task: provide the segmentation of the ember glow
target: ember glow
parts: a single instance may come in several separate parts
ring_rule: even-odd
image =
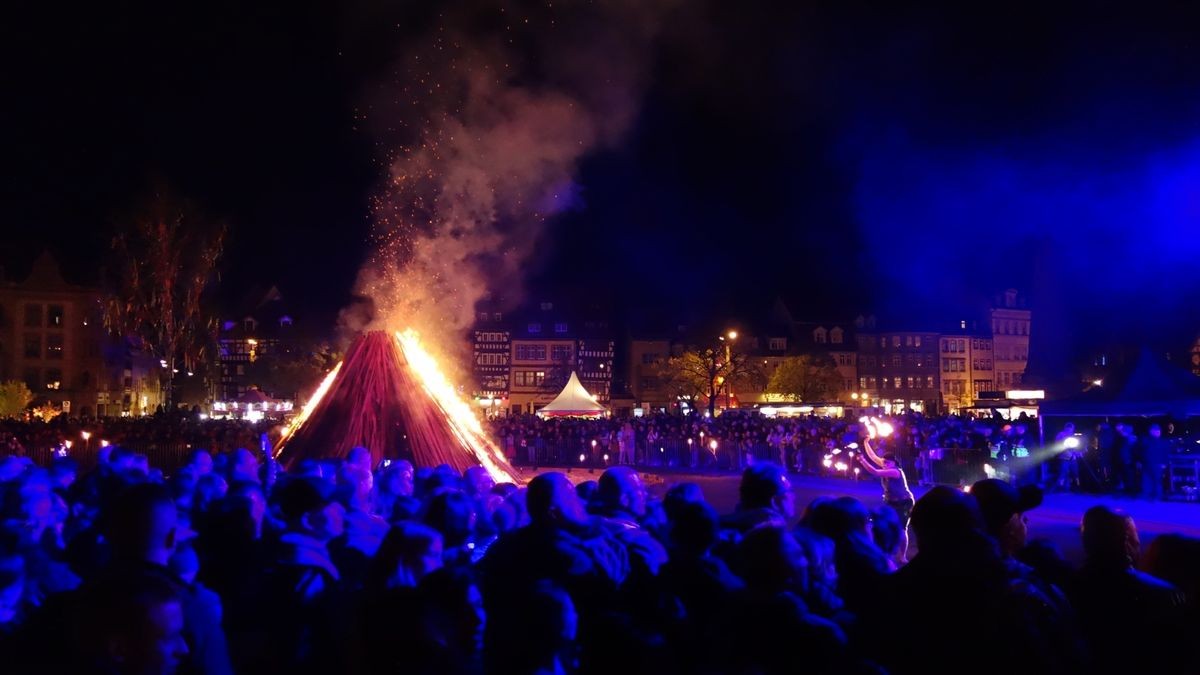
[[[496,461],[502,456],[499,449],[485,433],[479,419],[468,403],[461,397],[455,388],[446,378],[434,357],[422,347],[417,333],[412,328],[394,334],[407,361],[425,389],[446,416],[452,430],[462,443],[475,451],[476,457],[496,483],[516,482],[515,478],[506,467],[507,461]]]

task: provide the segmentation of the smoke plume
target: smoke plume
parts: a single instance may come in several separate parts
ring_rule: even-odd
[[[666,3],[618,0],[613,2],[548,4],[510,3],[484,10],[468,7],[447,10],[435,18],[427,35],[402,55],[394,79],[363,115],[386,156],[389,176],[372,203],[376,249],[358,276],[357,291],[367,302],[342,312],[342,326],[351,329],[416,327],[426,344],[451,356],[474,320],[477,302],[489,297],[510,305],[520,300],[523,276],[541,250],[542,233],[554,215],[581,203],[575,175],[581,157],[619,141],[634,119],[647,78],[654,36],[668,8]]]

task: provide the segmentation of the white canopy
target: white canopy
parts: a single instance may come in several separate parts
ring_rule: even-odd
[[[592,417],[602,415],[607,411],[581,384],[575,372],[572,372],[566,385],[556,398],[538,411],[538,415],[551,416],[585,416]]]

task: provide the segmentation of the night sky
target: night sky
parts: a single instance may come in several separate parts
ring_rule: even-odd
[[[642,66],[646,75],[633,120],[621,138],[580,158],[571,207],[550,219],[526,268],[531,289],[565,288],[609,294],[619,306],[711,311],[779,293],[804,299],[813,318],[851,316],[865,308],[885,315],[954,314],[1010,285],[1029,293],[1036,313],[1034,359],[1077,354],[1109,340],[1180,338],[1195,331],[1200,245],[1200,8],[1190,3],[1005,3],[984,9],[973,3],[795,3],[703,1],[670,3]],[[114,221],[141,201],[155,181],[166,181],[232,228],[223,277],[227,289],[274,282],[329,322],[346,301],[369,250],[370,201],[387,174],[385,139],[358,115],[397,84],[395,60],[437,26],[439,13],[418,3],[346,2],[213,2],[22,4],[5,20],[1,129],[5,176],[0,191],[1,261],[12,278],[44,247],[55,252],[81,281],[96,277]],[[506,10],[546,19],[545,3],[509,2]],[[479,20],[463,31],[487,40],[500,24]]]

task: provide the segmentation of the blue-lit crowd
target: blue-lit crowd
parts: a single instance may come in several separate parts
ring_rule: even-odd
[[[1144,551],[1132,518],[1104,506],[1088,510],[1081,523],[1082,566],[1075,566],[1029,528],[1025,514],[1041,504],[1041,489],[990,479],[963,490],[937,486],[913,501],[898,452],[851,425],[823,421],[812,428],[783,425],[783,434],[803,430],[805,439],[778,443],[779,456],[741,456],[738,505],[718,514],[696,482],[671,483],[653,497],[636,469],[619,465],[591,473],[540,472],[524,485],[496,484],[483,469],[415,468],[402,460],[378,462],[360,448],[341,460],[303,461],[286,470],[245,448],[217,453],[195,447],[178,468],[159,471],[128,447],[106,446],[93,467],[83,469],[68,455],[43,466],[13,456],[0,463],[0,663],[5,673],[226,674],[451,673],[991,673],[1200,672],[1187,638],[1200,630],[1200,540],[1162,534]],[[804,466],[807,437],[861,446],[858,463],[882,479],[887,504],[832,496],[800,504],[781,461]],[[640,421],[634,435],[716,435],[719,448],[753,423],[730,416],[725,422]],[[896,434],[918,437],[935,429],[897,426]],[[945,427],[936,434],[966,436],[968,428]],[[573,423],[562,422],[555,433],[572,434]],[[639,460],[653,461],[652,443]]]

